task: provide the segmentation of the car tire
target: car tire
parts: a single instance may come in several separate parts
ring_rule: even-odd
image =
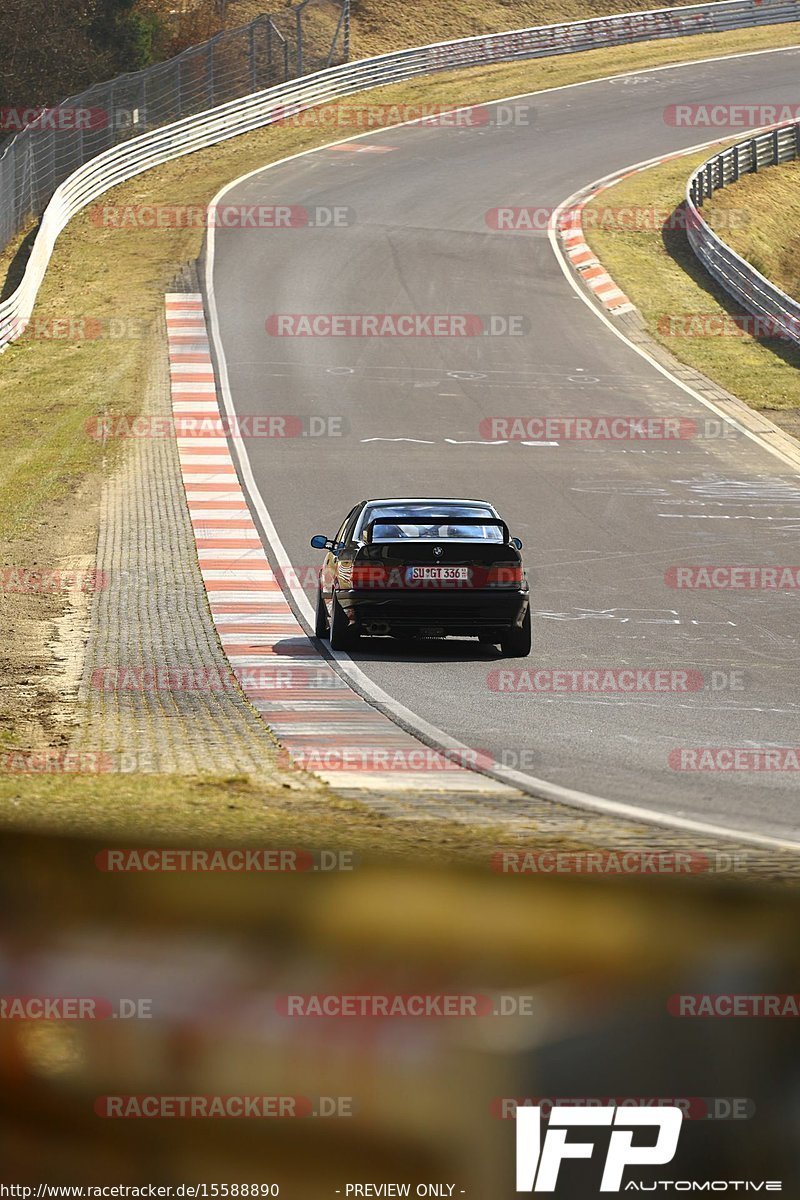
[[[358,635],[349,624],[347,617],[334,592],[332,596],[331,615],[329,636],[331,648],[335,650],[346,650],[352,647],[358,640]]]
[[[329,620],[323,597],[321,585],[318,586],[315,616],[315,636],[319,639],[324,639],[328,637],[330,632]]]
[[[500,643],[500,648],[503,655],[507,657],[526,657],[530,653],[532,641],[531,618],[530,610],[528,607],[521,626],[515,627],[504,636]]]

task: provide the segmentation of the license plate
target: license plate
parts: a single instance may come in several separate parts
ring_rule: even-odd
[[[454,567],[449,566],[414,566],[407,569],[407,582],[440,581],[466,582],[469,578],[470,569],[465,566]]]

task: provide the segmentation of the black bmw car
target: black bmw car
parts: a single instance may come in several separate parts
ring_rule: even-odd
[[[483,643],[498,644],[505,656],[527,656],[532,645],[528,587],[521,558],[522,542],[512,536],[492,505],[486,501],[448,498],[388,498],[361,501],[350,511],[333,538],[318,534],[311,539],[311,546],[328,551],[319,578],[315,633],[319,638],[329,637],[332,649],[350,649],[361,635],[434,638],[449,636],[477,636]]]

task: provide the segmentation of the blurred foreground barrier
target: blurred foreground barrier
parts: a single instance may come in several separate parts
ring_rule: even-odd
[[[4,834],[0,836],[0,1147],[4,1180],[59,1183],[276,1184],[284,1196],[329,1197],[351,1180],[447,1182],[479,1199],[513,1194],[514,1105],[548,1097],[583,1103],[679,1101],[688,1113],[677,1170],[747,1177],[769,1163],[770,1179],[793,1170],[794,1106],[778,1102],[792,1085],[800,1019],[726,1019],[731,994],[745,995],[751,1008],[765,996],[790,993],[798,976],[798,896],[787,891],[696,879],[502,875],[487,869],[361,863],[344,872],[109,872],[104,847],[76,840]],[[596,1192],[589,1162],[585,1184],[567,1198]]]

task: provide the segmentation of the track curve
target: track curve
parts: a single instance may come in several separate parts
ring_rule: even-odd
[[[218,350],[238,416],[270,413],[343,418],[345,436],[248,440],[247,455],[258,491],[292,563],[301,569],[316,560],[307,542],[313,532],[326,532],[360,497],[393,494],[484,495],[492,500],[524,542],[533,591],[534,650],[529,663],[508,663],[473,642],[408,646],[389,640],[352,656],[371,681],[424,721],[530,775],[650,811],[662,819],[685,818],[797,842],[797,774],[678,772],[670,766],[669,753],[682,747],[795,745],[798,725],[796,596],[792,593],[675,591],[663,581],[671,565],[696,562],[790,564],[799,562],[800,480],[781,461],[746,437],[655,443],[560,442],[550,446],[482,443],[479,422],[492,415],[620,415],[706,419],[709,411],[611,334],[569,286],[545,237],[491,231],[484,214],[500,206],[554,207],[589,181],[642,159],[695,145],[704,135],[665,123],[664,110],[673,103],[792,101],[800,50],[783,50],[647,71],[531,95],[532,124],[495,128],[399,127],[357,139],[361,154],[326,148],[268,167],[228,186],[225,205],[345,206],[357,218],[346,228],[215,231],[207,272]],[[270,313],[522,313],[529,323],[526,336],[466,338],[278,338],[264,332]],[[662,695],[508,694],[492,690],[490,677],[499,667],[633,667],[699,670],[708,682],[702,692]]]

